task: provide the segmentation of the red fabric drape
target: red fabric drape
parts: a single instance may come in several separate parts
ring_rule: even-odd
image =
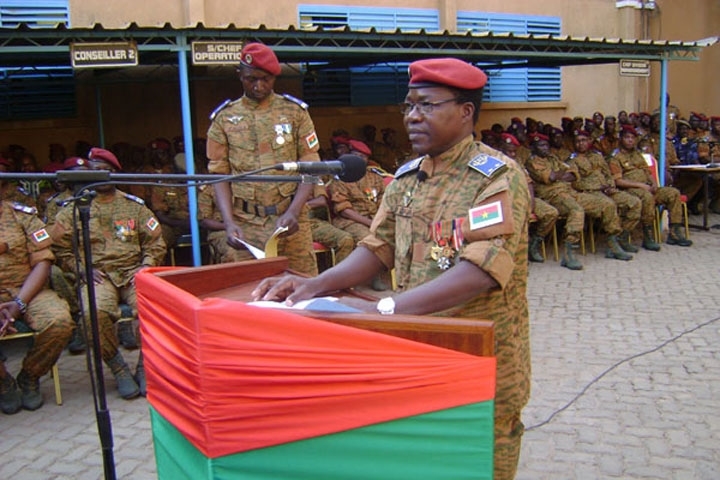
[[[201,300],[152,274],[152,268],[136,276],[149,402],[197,448],[210,458],[346,430],[390,420],[488,400],[494,398],[495,358],[473,356],[382,334],[303,317],[284,310],[261,309],[238,302],[215,298]]]

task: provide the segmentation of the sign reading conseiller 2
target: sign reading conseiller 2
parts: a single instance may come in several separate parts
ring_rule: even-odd
[[[73,68],[86,68],[132,66],[138,66],[138,51],[135,42],[114,42],[112,43],[75,43],[71,44],[71,59]]]

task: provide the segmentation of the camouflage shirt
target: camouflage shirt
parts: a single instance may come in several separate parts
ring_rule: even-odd
[[[209,173],[226,175],[242,173],[283,162],[306,161],[319,161],[319,143],[312,120],[306,109],[291,99],[273,93],[267,100],[259,103],[246,97],[233,101],[215,114],[207,135],[209,140],[221,147],[215,148],[208,143]],[[232,182],[233,197],[255,202],[267,206],[278,204],[282,200],[293,195],[297,188],[297,183],[291,182],[280,183],[258,182]],[[288,172],[263,172],[267,174],[277,173],[284,174]]]
[[[643,155],[637,150],[630,151],[632,152],[620,151],[615,152],[608,160],[610,170],[614,179],[622,179],[653,185],[650,169]]]
[[[90,212],[90,234],[93,268],[104,272],[116,287],[124,287],[131,283],[136,272],[143,266],[157,266],[162,264],[166,251],[166,246],[161,234],[161,228],[158,221],[142,200],[117,189],[111,195],[98,195],[92,202]],[[76,271],[76,254],[72,246],[72,238],[74,229],[73,218],[73,206],[69,205],[58,211],[55,224],[50,232],[54,241],[54,249],[61,267],[68,271]]]
[[[371,218],[375,215],[382,200],[385,188],[384,176],[376,167],[367,167],[365,176],[356,182],[349,182],[335,181],[330,189],[333,212],[336,216],[335,222],[339,228],[343,228],[344,223],[353,223],[351,220],[339,217],[340,213],[344,210],[348,209],[352,209],[361,215]]]
[[[579,173],[579,179],[573,182],[572,186],[579,191],[599,191],[604,187],[614,187],[615,183],[610,172],[608,165],[604,158],[597,152],[589,151],[585,153],[573,153],[569,158],[567,163],[576,168]]]
[[[52,262],[55,258],[50,248],[52,240],[46,229],[44,224],[36,215],[36,210],[31,207],[2,200],[0,204],[0,289],[9,289],[21,287],[35,265],[43,261],[47,260]]]

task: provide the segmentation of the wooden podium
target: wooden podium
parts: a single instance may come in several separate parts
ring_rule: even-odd
[[[205,478],[300,479],[336,478],[383,479],[492,478],[495,366],[492,325],[487,321],[433,317],[257,308],[246,304],[254,287],[264,278],[287,272],[287,259],[281,258],[181,269],[154,268],[144,270],[136,276],[141,329],[159,479]],[[332,296],[361,295],[348,290]]]

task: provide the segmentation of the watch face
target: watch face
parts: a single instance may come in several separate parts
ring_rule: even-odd
[[[379,313],[385,315],[390,315],[394,314],[395,304],[393,297],[388,297],[382,299],[378,302],[377,307]]]

